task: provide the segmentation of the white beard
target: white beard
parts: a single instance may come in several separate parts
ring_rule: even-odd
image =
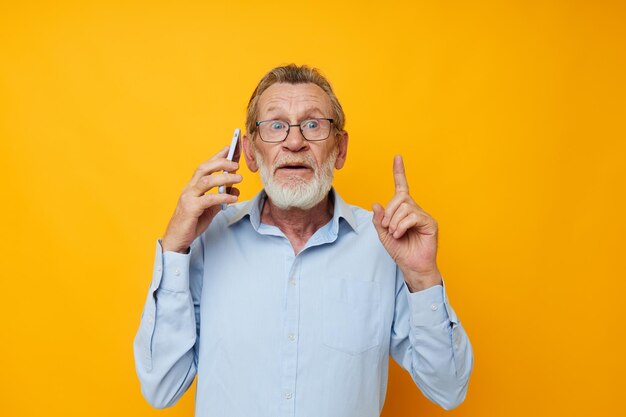
[[[337,146],[331,153],[326,161],[317,170],[315,161],[310,154],[299,155],[287,154],[277,160],[270,169],[265,163],[259,151],[255,153],[256,162],[259,167],[261,179],[265,190],[272,203],[281,209],[297,208],[307,210],[321,202],[327,195],[332,185],[335,164],[338,154]],[[304,163],[314,169],[314,176],[312,180],[306,180],[297,175],[290,176],[282,183],[275,179],[274,174],[277,167],[286,163]]]

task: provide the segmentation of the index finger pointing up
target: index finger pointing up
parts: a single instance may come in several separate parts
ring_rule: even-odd
[[[395,187],[396,192],[408,192],[409,190],[407,179],[406,180],[405,170],[402,157],[401,155],[396,155],[394,158],[393,170]]]

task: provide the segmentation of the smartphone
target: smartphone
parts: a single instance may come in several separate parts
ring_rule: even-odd
[[[240,158],[240,149],[239,142],[241,131],[239,128],[236,128],[233,135],[229,149],[227,157],[228,160],[238,162]],[[227,191],[226,187],[223,185],[218,187],[218,191],[221,195]],[[227,206],[224,202],[221,206],[222,210],[225,210]]]

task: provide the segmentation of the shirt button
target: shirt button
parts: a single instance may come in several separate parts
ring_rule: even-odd
[[[296,284],[296,280],[292,278],[292,279],[289,280],[289,284],[293,286],[297,285]]]
[[[285,398],[287,399],[291,399],[293,395],[291,392],[286,392],[284,395]]]
[[[174,273],[175,276],[179,276],[180,275],[180,271],[177,267],[174,272]]]
[[[431,306],[431,310],[434,311],[436,311],[438,308],[437,304],[434,304],[434,302]]]
[[[290,334],[289,333],[288,338],[290,341],[294,341],[296,338],[294,334]]]
[[[454,344],[454,349],[457,350],[459,349],[459,344],[457,343]]]
[[[159,272],[161,272],[162,268],[161,266],[157,266],[156,270]]]

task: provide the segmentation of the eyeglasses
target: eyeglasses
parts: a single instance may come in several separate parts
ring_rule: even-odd
[[[308,141],[322,141],[329,137],[334,119],[324,118],[313,118],[302,121],[298,124],[290,124],[281,120],[271,120],[257,121],[256,125],[259,131],[259,135],[262,141],[270,143],[275,143],[282,142],[288,137],[291,127],[298,126],[303,137]]]

